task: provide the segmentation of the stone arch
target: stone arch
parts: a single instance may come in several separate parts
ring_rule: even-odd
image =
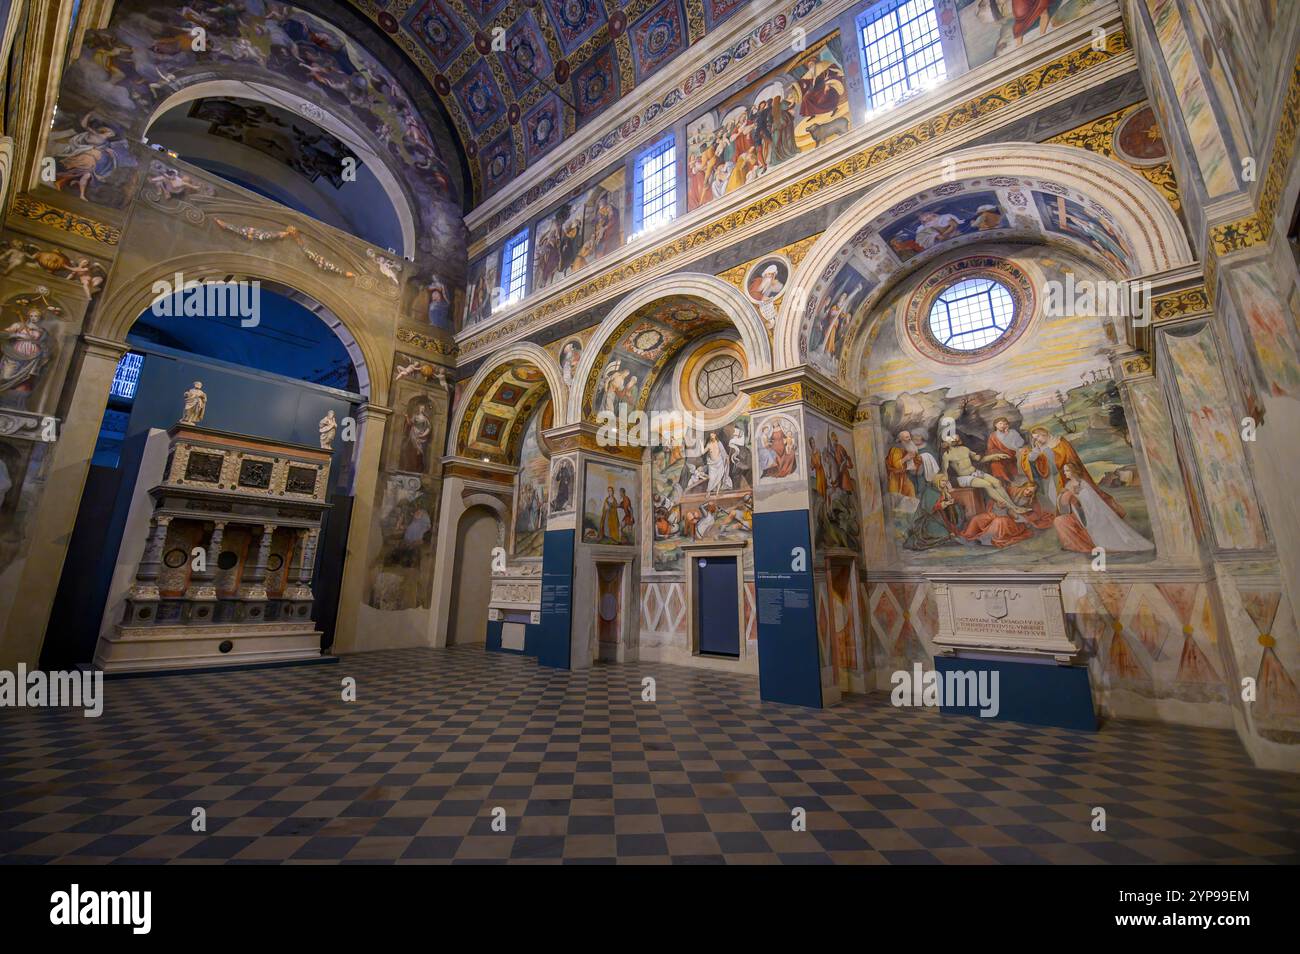
[[[778,370],[799,366],[808,360],[801,347],[818,305],[818,287],[832,278],[852,252],[852,243],[882,217],[895,213],[902,218],[907,201],[929,189],[984,182],[992,188],[1014,179],[1030,188],[1078,190],[1105,208],[1130,247],[1127,274],[1113,274],[1116,279],[1139,278],[1191,263],[1194,259],[1183,228],[1174,210],[1148,182],[1120,163],[1077,148],[1046,144],[1009,143],[973,147],[933,158],[889,180],[854,203],[837,218],[814,245],[791,280],[777,318],[774,342],[774,362]],[[857,307],[861,315],[867,302],[877,301],[910,272],[961,244],[942,242],[926,253],[890,270]],[[992,232],[988,237],[1023,241],[1059,240],[1090,260],[1098,260],[1083,244],[1040,229],[1035,235],[1009,229],[998,236]],[[837,363],[841,374],[856,365],[864,339],[863,321],[847,330],[850,343]],[[1109,274],[1117,269],[1102,265]]]
[[[387,405],[395,342],[390,329],[375,329],[357,306],[357,301],[317,275],[245,252],[219,252],[204,251],[184,254],[157,264],[128,278],[115,275],[87,330],[87,334],[122,343],[139,315],[159,297],[154,290],[155,282],[173,283],[176,273],[184,274],[186,281],[223,281],[231,277],[275,283],[293,292],[308,296],[329,311],[328,315],[315,312],[343,343],[356,367],[359,391],[374,404]]]
[[[494,354],[479,369],[470,380],[453,410],[450,429],[453,453],[467,455],[468,429],[472,425],[474,412],[491,390],[510,368],[523,363],[531,365],[541,372],[554,409],[553,427],[569,423],[567,412],[569,397],[557,360],[548,352],[533,342],[518,342]],[[526,419],[531,413],[531,406],[528,414],[521,414]]]
[[[509,523],[509,509],[503,501],[494,495],[485,493],[472,493],[462,498],[463,512],[478,506],[485,507],[495,514],[499,522],[498,539],[498,545],[504,546],[506,530]]]
[[[373,173],[391,202],[403,234],[403,248],[398,250],[406,259],[414,259],[416,252],[416,205],[407,188],[403,186],[399,170],[394,169],[388,157],[374,149],[369,135],[341,110],[326,109],[293,91],[287,84],[275,84],[262,80],[255,83],[244,80],[192,77],[193,81],[178,89],[155,106],[144,127],[143,134],[147,137],[149,131],[162,116],[180,106],[199,99],[215,97],[230,97],[254,101],[280,107],[301,116],[344,142]]]
[[[749,362],[749,375],[754,376],[769,373],[773,367],[772,347],[766,328],[753,305],[738,288],[714,276],[697,273],[674,273],[653,280],[621,300],[602,322],[586,347],[574,377],[575,384],[568,396],[568,422],[581,421],[584,415],[584,395],[594,375],[600,372],[597,363],[606,346],[624,331],[629,322],[657,301],[673,297],[695,298],[712,306],[735,327]]]
[[[231,14],[205,18],[216,1],[197,4],[197,13],[182,5],[146,0],[115,11],[108,24],[63,71],[53,125],[45,134],[50,143],[77,133],[90,118],[110,131],[116,148],[142,142],[160,107],[192,99],[189,88],[215,91],[226,81],[243,90],[262,89],[254,98],[287,104],[292,111],[364,145],[377,173],[386,166],[393,175],[387,186],[396,189],[412,219],[407,256],[458,247],[461,235],[444,235],[460,215],[464,182],[451,154],[452,139],[442,119],[431,115],[414,92],[419,81],[391,59],[377,58],[368,46],[382,31],[371,33],[365,17],[353,18],[346,27],[290,0],[264,16],[242,9]],[[139,163],[119,166],[101,204],[121,209],[143,173]],[[297,39],[305,30],[327,38],[335,53],[333,65],[316,72],[304,59]],[[129,69],[113,68],[95,59],[107,43],[128,49]],[[207,30],[205,50],[192,50],[184,40],[199,22]],[[308,98],[296,102],[287,94],[295,88]]]

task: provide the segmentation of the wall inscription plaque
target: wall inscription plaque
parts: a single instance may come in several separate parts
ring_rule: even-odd
[[[934,643],[945,653],[966,650],[1022,656],[1051,657],[1063,664],[1074,663],[1080,649],[1070,638],[1066,626],[1060,590],[1063,574],[1020,574],[982,575],[929,576],[938,612],[938,631]]]

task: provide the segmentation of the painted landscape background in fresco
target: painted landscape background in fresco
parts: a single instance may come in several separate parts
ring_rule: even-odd
[[[753,514],[753,479],[749,415],[742,414],[694,439],[652,448],[651,469],[651,503],[654,522],[653,561],[656,571],[673,571],[682,569],[682,544],[695,542],[748,541],[751,537]]]

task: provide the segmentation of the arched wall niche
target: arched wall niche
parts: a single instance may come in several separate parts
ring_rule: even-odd
[[[643,409],[660,375],[680,349],[700,335],[731,325],[738,334],[751,377],[772,371],[772,350],[768,334],[758,313],[739,289],[713,276],[694,273],[680,273],[662,276],[621,300],[602,322],[586,346],[573,378],[575,384],[568,396],[568,421],[593,421],[601,408],[596,398],[597,388],[614,361],[639,360],[636,405]],[[642,322],[649,322],[663,332],[663,341],[639,355],[633,353],[629,359],[625,346],[637,332]],[[654,317],[677,308],[693,308],[698,314],[689,322],[670,315],[660,320]]]
[[[549,396],[552,403],[552,427],[569,423],[567,415],[568,390],[556,361],[546,350],[531,342],[519,342],[504,349],[483,365],[469,381],[454,409],[450,428],[452,452],[459,456],[482,458],[498,463],[518,464],[519,443],[532,415]]]
[[[1137,397],[1123,384],[1112,357],[1125,350],[1122,318],[1051,308],[1044,294],[1018,304],[1010,345],[953,357],[918,347],[917,305],[927,303],[930,278],[961,280],[950,269],[974,262],[981,275],[1015,275],[1037,288],[1065,285],[1068,276],[1090,284],[1110,279],[1109,269],[1074,250],[1046,244],[990,241],[951,251],[896,284],[870,313],[849,387],[863,399],[871,426],[856,436],[870,476],[863,482],[864,552],[869,566],[910,569],[1087,568],[1097,545],[1105,549],[1109,566],[1145,568],[1164,555],[1162,525],[1171,512],[1144,450],[1147,441],[1162,447],[1169,439],[1167,416],[1154,412],[1146,392]],[[972,483],[961,483],[962,473],[978,475]]]
[[[304,8],[281,3],[235,7],[210,0],[198,0],[182,5],[149,0],[125,0],[115,7],[109,29],[88,32],[79,58],[65,69],[47,151],[58,158],[75,136],[100,136],[115,159],[113,170],[95,179],[85,199],[112,208],[125,208],[146,165],[131,145],[142,142],[161,105],[182,101],[216,82],[244,83],[283,104],[292,102],[291,89],[305,90],[305,97],[288,108],[354,143],[380,167],[388,167],[388,184],[414,221],[408,253],[463,254],[464,225],[461,217],[459,176],[450,168],[414,99],[388,69],[349,34]],[[203,28],[207,48],[197,53],[191,46],[193,29]],[[66,187],[62,177],[77,170],[59,167],[60,188]]]
[[[286,266],[274,260],[240,252],[194,252],[168,259],[128,277],[117,275],[109,284],[104,299],[94,313],[87,331],[88,335],[123,343],[135,320],[160,297],[155,291],[155,283],[171,283],[178,272],[189,281],[224,281],[234,279],[262,281],[302,302],[319,306],[312,309],[343,343],[356,366],[359,392],[376,405],[387,405],[394,344],[391,327],[375,327],[385,323],[369,320],[352,297],[343,294],[317,274]]]
[[[367,132],[358,126],[356,117],[334,110],[324,109],[293,90],[286,83],[252,82],[243,79],[193,77],[191,82],[157,104],[145,125],[143,134],[147,141],[149,132],[164,115],[198,100],[213,98],[231,98],[251,101],[281,108],[305,119],[339,139],[357,155],[358,161],[373,173],[391,204],[402,234],[402,247],[396,250],[409,260],[416,255],[416,220],[418,201],[402,174],[402,166],[391,157],[377,153]]]
[[[1147,181],[1119,164],[1088,152],[1064,146],[1013,143],[974,147],[930,160],[887,182],[852,205],[822,234],[794,275],[777,318],[774,347],[776,366],[781,369],[807,364],[841,384],[860,365],[865,323],[874,306],[910,275],[953,250],[992,241],[1051,243],[1070,248],[1113,280],[1141,278],[1192,262],[1193,257],[1178,215]]]

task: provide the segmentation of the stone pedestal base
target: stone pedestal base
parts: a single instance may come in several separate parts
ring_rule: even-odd
[[[94,658],[94,666],[107,672],[139,672],[241,665],[319,658],[321,634],[308,619],[304,622],[276,622],[257,624],[219,625],[198,627],[185,625],[136,627],[121,625],[101,637]]]

